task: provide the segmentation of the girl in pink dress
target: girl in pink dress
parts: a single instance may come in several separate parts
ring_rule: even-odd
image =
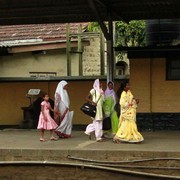
[[[55,112],[51,107],[50,103],[49,102],[49,98],[48,94],[44,94],[43,97],[44,101],[41,104],[41,110],[39,118],[39,120],[37,128],[38,129],[40,130],[40,141],[45,141],[44,136],[44,130],[49,130],[50,132],[50,140],[56,140],[58,139],[53,136],[53,132],[58,126],[55,121],[51,118],[50,114],[50,110],[54,112]]]

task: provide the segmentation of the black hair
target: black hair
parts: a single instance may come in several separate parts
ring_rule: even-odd
[[[43,99],[47,94],[48,96],[48,93],[43,93],[42,95]]]
[[[108,85],[111,84],[113,85],[113,83],[114,82],[110,81],[109,80]]]
[[[126,86],[129,82],[128,80],[125,80],[121,82],[120,86],[117,91],[117,95],[118,101],[120,99],[121,95],[121,94],[124,90]]]

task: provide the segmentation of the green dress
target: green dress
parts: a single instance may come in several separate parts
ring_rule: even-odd
[[[110,97],[105,98],[105,100],[103,104],[103,109],[105,118],[106,117],[110,117],[111,119],[111,124],[112,128],[111,131],[113,135],[116,134],[116,133],[118,130],[119,119],[115,110],[114,109],[115,104],[113,96],[108,96]]]

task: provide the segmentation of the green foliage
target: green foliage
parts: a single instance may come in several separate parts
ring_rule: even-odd
[[[88,25],[88,31],[91,32],[100,32],[100,27],[98,22],[89,22]]]
[[[135,21],[130,21],[129,24],[125,23],[121,21],[119,21],[115,22],[115,45],[118,46],[124,46],[128,47],[135,46],[145,46],[145,21],[141,20],[136,21],[134,20]],[[98,23],[99,22],[90,22],[88,27],[88,31],[99,32],[100,32],[100,27]]]
[[[115,41],[116,46],[129,46],[127,47],[134,46],[145,46],[145,21],[141,20],[137,20],[139,21],[130,21],[129,24],[127,24],[121,21],[116,22],[116,26],[115,24],[116,30],[116,43]]]

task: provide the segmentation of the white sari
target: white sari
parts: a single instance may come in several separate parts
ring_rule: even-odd
[[[56,89],[55,96],[55,106],[54,108],[55,110],[60,112],[60,121],[59,118],[56,113],[54,118],[55,120],[59,125],[58,127],[55,131],[55,133],[60,137],[67,138],[71,137],[72,127],[72,123],[73,113],[74,113],[73,111],[69,111],[69,107],[70,103],[68,94],[66,90],[65,91],[64,86],[68,84],[66,81],[61,81],[58,85]]]

